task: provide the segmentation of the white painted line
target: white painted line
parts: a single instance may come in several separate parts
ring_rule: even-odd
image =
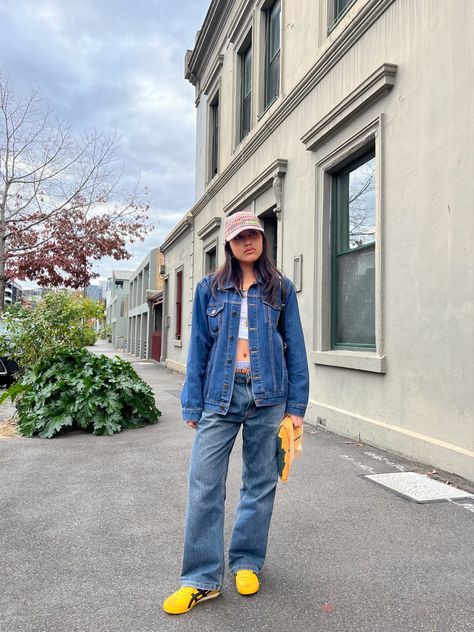
[[[466,502],[458,502],[451,499],[447,500],[452,504],[456,505],[474,514],[474,502],[464,501]]]
[[[358,467],[363,470],[370,473],[375,473],[375,471],[371,466],[364,464],[359,461],[355,460],[354,458],[347,455],[339,455],[341,459],[342,458],[351,462]]]
[[[375,460],[383,463],[400,471],[405,471],[405,467],[399,463],[397,463],[386,458],[373,452],[367,451],[365,451],[364,454]]]

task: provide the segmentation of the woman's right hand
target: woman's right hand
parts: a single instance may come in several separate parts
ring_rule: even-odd
[[[188,424],[186,425],[192,428],[192,429],[196,429],[197,427],[197,422],[189,421],[185,423]]]

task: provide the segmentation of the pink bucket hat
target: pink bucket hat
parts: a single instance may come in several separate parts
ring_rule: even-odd
[[[236,237],[241,232],[248,229],[258,230],[263,233],[264,231],[259,219],[254,213],[247,211],[243,211],[234,214],[226,218],[224,232],[225,241],[229,241]]]

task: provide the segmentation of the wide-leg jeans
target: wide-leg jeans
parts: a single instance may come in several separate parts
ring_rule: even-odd
[[[278,469],[276,451],[276,439],[279,425],[285,410],[285,403],[266,407],[256,407],[252,396],[250,376],[244,374],[235,374],[231,403],[228,412],[225,416],[210,412],[203,413],[196,430],[190,463],[183,562],[181,584],[208,590],[220,590],[224,575],[224,506],[226,494],[226,480],[230,454],[241,425],[243,429],[243,458],[242,483],[229,550],[229,568],[233,574],[242,569],[248,569],[258,573],[262,568],[265,560],[269,530],[278,478]]]

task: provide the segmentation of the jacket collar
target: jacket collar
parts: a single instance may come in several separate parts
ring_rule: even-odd
[[[223,290],[236,289],[234,284],[230,281],[228,281],[222,286],[223,287],[219,286],[219,289]],[[263,280],[260,275],[257,275],[257,276],[256,280],[258,284],[263,284]]]

